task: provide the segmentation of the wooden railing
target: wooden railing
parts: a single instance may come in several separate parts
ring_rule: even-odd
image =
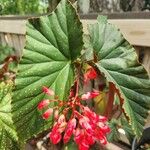
[[[149,73],[150,75],[150,19],[146,18],[148,19],[109,19],[108,21],[113,24],[118,28],[120,29],[126,39],[134,46],[136,50],[140,60],[143,64]],[[21,56],[23,47],[24,47],[25,43],[25,34],[26,30],[25,26],[27,19],[27,17],[12,17],[9,16],[5,17],[0,17],[0,42],[2,45],[6,45],[7,44],[15,49],[18,56]],[[88,33],[87,26],[87,24],[91,24],[97,21],[95,20],[97,19],[82,19],[83,26],[85,33]]]

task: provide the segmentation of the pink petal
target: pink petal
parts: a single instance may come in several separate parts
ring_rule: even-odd
[[[65,133],[64,135],[64,139],[63,137],[64,140],[64,143],[68,143],[73,133],[73,129],[72,128],[68,128]]]
[[[54,115],[55,120],[57,120],[59,116],[59,111],[57,110],[55,110]]]
[[[50,95],[48,96],[53,96],[55,94],[53,90],[44,86],[43,87],[42,89],[44,93]]]
[[[83,129],[81,129],[77,128],[74,133],[74,140],[77,144],[81,144],[80,143],[84,137],[84,135],[83,131],[84,133]]]
[[[107,140],[108,139],[104,138],[100,140],[101,144],[106,145],[107,144]]]
[[[90,79],[94,79],[98,76],[97,75],[96,71],[92,68],[90,68],[84,75],[84,82],[87,83]]]
[[[72,119],[68,122],[68,123],[66,131],[64,135],[64,143],[66,143],[70,140],[71,136],[72,135],[74,130],[76,126],[76,119],[74,118]]]
[[[87,93],[82,95],[81,98],[83,100],[87,100],[91,98],[91,94],[92,93],[88,92]]]
[[[52,115],[53,111],[53,110],[54,109],[50,108],[42,115],[43,117],[43,119],[47,119]]]
[[[79,150],[89,150],[89,146],[86,140],[84,139],[80,142],[79,146]]]
[[[67,128],[69,128],[74,129],[76,126],[76,122],[77,122],[75,118],[71,119],[68,123]]]
[[[47,106],[49,105],[50,101],[48,100],[42,100],[38,105],[38,109],[41,110]]]
[[[60,131],[58,131],[59,127],[58,123],[55,123],[52,129],[52,131],[53,133],[58,132]]]
[[[98,121],[99,117],[98,119],[99,116],[94,112],[87,107],[84,107],[84,112],[83,112],[85,116],[86,116],[91,119],[91,120],[93,123],[97,123],[99,120]]]
[[[104,116],[99,115],[99,121],[104,122],[106,122],[108,119]]]
[[[50,139],[53,144],[57,144],[61,141],[62,135],[58,132],[51,132],[50,135]]]
[[[98,96],[99,95],[99,91],[95,90],[92,92],[91,93],[91,98],[94,98]]]
[[[65,128],[66,128],[67,124],[66,122],[61,122],[63,123],[59,124],[59,129],[58,129],[60,133],[64,132]]]
[[[92,127],[88,121],[86,120],[89,118],[85,117],[83,117],[79,119],[79,124],[83,127],[81,128],[86,129],[87,132],[91,134],[93,133],[93,131]]]
[[[93,79],[95,79],[97,76],[97,74],[95,70],[93,69],[95,68],[90,68],[87,73],[88,73],[88,78]]]
[[[102,143],[100,144],[105,144],[103,145],[107,144],[107,140],[104,134],[102,134],[104,133],[99,130],[96,130],[95,132],[95,136],[97,139],[98,140]]]
[[[87,133],[85,135],[85,139],[89,145],[93,145],[95,142],[94,137],[91,135]]]
[[[92,92],[87,92],[87,93],[82,95],[81,98],[82,100],[86,100],[94,98],[98,96],[99,95],[99,91],[96,91],[96,90]]]
[[[66,122],[65,117],[63,114],[59,116],[61,117],[58,118],[58,124],[61,124],[62,122]]]
[[[101,122],[98,122],[97,124],[99,128],[100,126],[101,131],[105,134],[110,132],[110,128],[105,124]]]

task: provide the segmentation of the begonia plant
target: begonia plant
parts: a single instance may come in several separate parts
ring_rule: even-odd
[[[123,36],[119,30],[112,24],[108,23],[107,18],[103,16],[99,16],[96,23],[88,26],[89,33],[86,36],[83,31],[83,26],[75,9],[68,0],[61,0],[56,9],[50,14],[36,18],[29,19],[26,26],[26,43],[23,51],[23,55],[19,63],[17,76],[15,80],[15,86],[13,92],[13,97],[11,101],[11,124],[13,123],[13,130],[16,129],[19,143],[24,143],[28,140],[35,137],[45,131],[51,143],[56,145],[61,144],[63,149],[72,149],[87,150],[92,148],[97,143],[104,145],[107,144],[107,136],[113,132],[109,126],[109,122],[111,122],[113,118],[118,119],[123,116],[129,127],[136,136],[140,137],[149,112],[150,104],[150,81],[146,71],[142,65],[138,62],[138,58],[135,50]],[[1,139],[0,146],[3,145],[2,150],[7,148],[3,140],[4,136],[0,134]],[[4,95],[0,100],[0,117],[2,113],[3,99]],[[8,132],[9,138],[14,132]],[[73,146],[69,144],[74,142]],[[9,131],[9,128],[4,128]]]

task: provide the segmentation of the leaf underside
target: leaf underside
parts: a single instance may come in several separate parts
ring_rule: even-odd
[[[150,81],[147,73],[144,68],[137,60],[137,55],[134,48],[126,41],[118,29],[114,27],[114,25],[108,23],[106,17],[98,17],[98,23],[89,26],[89,30],[91,39],[91,43],[95,52],[97,55],[98,62],[96,64],[97,68],[104,74],[108,81],[108,82],[112,82],[119,91],[121,98],[123,102],[122,107],[126,116],[129,118],[129,122],[131,125],[134,132],[137,136],[141,135],[145,121],[147,117],[150,106]]]
[[[37,104],[43,99],[48,98],[41,91],[42,86],[47,86],[54,90],[56,95],[62,100],[65,100],[69,93],[69,90],[72,85],[74,81],[75,76],[74,67],[73,63],[80,54],[83,45],[82,38],[82,25],[79,20],[75,10],[70,3],[66,0],[62,0],[59,4],[54,12],[47,16],[43,16],[39,18],[29,20],[27,24],[26,45],[24,49],[23,56],[19,65],[19,69],[17,77],[15,82],[16,86],[14,93],[13,100],[13,117],[20,139],[26,140],[39,133],[49,128],[52,122],[51,121],[52,119],[46,121],[41,118],[41,113],[37,109]],[[51,104],[52,107],[55,104]]]
[[[0,84],[0,150],[16,150],[17,148],[17,135],[13,124],[11,110],[11,104],[12,88],[12,84],[6,84],[2,82]]]

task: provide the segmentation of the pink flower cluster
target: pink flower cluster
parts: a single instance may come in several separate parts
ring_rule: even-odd
[[[97,141],[98,141],[102,144],[107,144],[106,134],[110,132],[110,128],[108,127],[106,123],[107,119],[106,117],[98,115],[87,107],[83,107],[83,111],[81,115],[77,110],[75,113],[76,118],[79,120],[79,125],[74,132],[74,140],[79,146],[79,150],[88,150],[90,146],[91,145],[92,145]]]
[[[65,144],[69,142],[72,137],[77,145],[78,145],[79,150],[88,150],[92,144],[93,145],[96,142],[100,142],[101,144],[105,144],[107,143],[106,134],[110,132],[110,128],[107,126],[106,121],[107,123],[107,118],[103,116],[97,114],[86,106],[82,105],[82,100],[86,101],[85,100],[94,98],[99,95],[99,91],[94,90],[91,92],[87,92],[87,93],[80,96],[77,95],[79,94],[74,94],[74,90],[71,90],[70,94],[69,99],[66,103],[60,100],[45,100],[41,101],[38,105],[38,109],[41,110],[47,108],[47,110],[43,113],[43,117],[44,119],[48,119],[53,113],[55,120],[55,121],[54,125],[49,135],[50,139],[53,144],[58,144],[62,139]],[[46,94],[50,95],[54,95],[54,94],[53,90],[43,87],[43,92]],[[48,108],[50,107],[48,107],[51,101],[58,101],[58,107]],[[93,79],[97,76],[96,72],[92,73],[88,72],[87,74],[88,78]],[[64,109],[60,111],[58,110],[63,106]],[[68,113],[71,112],[70,116]]]
[[[84,107],[83,113],[81,114],[76,111],[75,112],[75,116],[67,122],[64,115],[61,115],[58,120],[55,124],[50,134],[50,138],[53,144],[56,144],[60,142],[62,138],[62,134],[64,131],[64,134],[63,139],[64,143],[68,143],[72,136],[72,135],[74,136],[74,140],[78,146],[79,148],[79,150],[88,150],[91,144],[92,146],[96,141],[100,141],[101,144],[106,144],[107,142],[106,137],[106,133],[108,133],[110,132],[110,128],[105,124],[107,120],[105,117],[96,115],[96,114],[87,107]]]

